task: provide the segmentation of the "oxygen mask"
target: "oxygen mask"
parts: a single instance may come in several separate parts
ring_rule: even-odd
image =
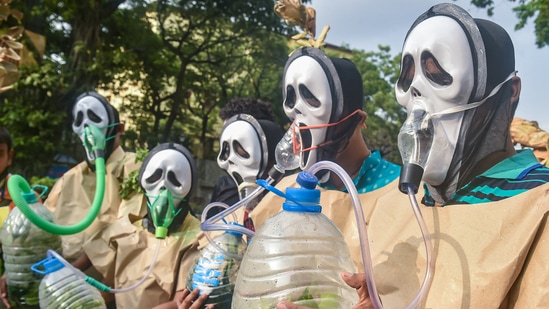
[[[79,137],[82,142],[89,160],[92,162],[99,156],[104,157],[104,151],[106,143],[106,139],[103,131],[96,126],[90,125],[84,127],[84,129],[80,132]]]
[[[285,171],[297,169],[300,165],[300,156],[299,152],[295,151],[294,138],[293,138],[296,128],[297,124],[294,122],[286,132],[282,138],[277,145],[275,151],[275,158],[277,166]]]
[[[181,210],[181,209],[176,210],[174,203],[174,198],[170,190],[165,189],[160,191],[159,195],[155,196],[147,195],[149,201],[147,202],[152,220],[155,227],[155,237],[160,239],[164,239],[168,233],[168,229],[172,223],[174,219]],[[150,202],[151,198],[154,201]]]
[[[431,116],[427,111],[423,103],[419,102],[413,106],[406,120],[402,126],[398,136],[398,144],[403,162],[403,166],[401,170],[399,189],[405,194],[410,184],[416,193],[417,193],[423,174],[424,168],[430,153],[433,142],[434,131]]]

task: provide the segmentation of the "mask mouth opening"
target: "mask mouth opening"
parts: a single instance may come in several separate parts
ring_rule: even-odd
[[[301,143],[302,149],[309,149],[313,146],[312,143],[312,137],[311,130],[309,129],[304,129],[299,131],[301,139]],[[304,162],[308,162],[309,153],[311,153],[308,151],[303,151],[305,152],[301,152],[302,160]],[[299,123],[299,127],[307,126],[307,125],[303,123]]]
[[[239,185],[243,183],[243,179],[241,175],[236,172],[233,172],[232,175],[233,179],[234,178],[237,183],[237,185]]]

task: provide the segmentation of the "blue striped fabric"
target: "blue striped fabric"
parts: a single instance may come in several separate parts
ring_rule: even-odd
[[[365,159],[357,176],[353,180],[358,193],[363,193],[370,192],[385,186],[399,177],[401,167],[398,165],[383,159],[382,158],[379,151],[375,150],[371,152],[370,156]],[[318,184],[322,187],[329,190],[338,190],[330,183],[325,184]],[[341,191],[348,192],[345,188]]]
[[[538,162],[532,151],[528,149],[520,151],[515,155],[497,164],[482,174],[477,176],[470,182],[458,190],[454,195],[445,205],[462,204],[475,204],[502,200],[522,193],[528,190],[539,186],[549,182],[549,169]],[[426,190],[426,193],[423,203],[429,206],[433,206],[434,202]]]

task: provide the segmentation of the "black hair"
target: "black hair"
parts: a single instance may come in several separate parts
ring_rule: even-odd
[[[8,150],[11,150],[13,146],[12,143],[12,139],[10,134],[8,130],[4,127],[0,127],[0,144],[7,144],[8,148]]]

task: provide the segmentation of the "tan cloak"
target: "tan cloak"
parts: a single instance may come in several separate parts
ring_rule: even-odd
[[[422,213],[433,238],[436,263],[433,282],[424,308],[549,308],[549,265],[546,261],[549,256],[549,228],[546,223],[549,210],[549,183],[519,195],[497,202],[469,205],[458,205],[443,207],[427,207],[420,204]],[[426,266],[423,240],[408,197],[397,189],[398,179],[392,183],[376,191],[359,195],[368,225],[368,237],[373,258],[375,281],[385,308],[405,308],[417,293],[424,276]],[[337,191],[322,191],[321,198],[324,213],[335,222],[342,231],[349,246],[353,259],[362,271],[362,263],[354,210],[348,194]],[[280,211],[283,200],[270,192],[251,214],[257,227],[267,218]],[[289,186],[296,186],[294,176],[285,178],[276,188],[283,190]]]
[[[157,305],[173,300],[176,291],[184,289],[186,284],[187,277],[197,255],[197,236],[200,232],[200,223],[198,219],[188,215],[179,231],[171,234],[163,240],[156,239],[154,235],[139,226],[139,222],[133,224],[126,218],[122,218],[110,225],[104,230],[91,238],[84,246],[84,250],[98,271],[110,282],[114,282],[114,288],[119,289],[132,286],[141,280],[146,274],[153,260],[155,250],[159,240],[161,245],[158,257],[150,274],[144,282],[129,292],[115,293],[117,309],[149,309]]]
[[[91,225],[82,232],[72,235],[62,236],[63,256],[71,261],[79,257],[82,252],[82,244],[90,237],[109,223],[124,215],[132,214],[131,218],[140,219],[146,214],[146,204],[143,195],[135,194],[128,200],[121,200],[119,193],[119,185],[131,171],[139,169],[140,165],[135,163],[135,154],[123,151],[121,147],[117,147],[106,162],[105,194],[100,212]],[[89,169],[86,162],[81,162],[63,175],[55,184],[44,204],[54,215],[55,224],[64,225],[71,225],[80,222],[90,210],[95,195],[96,181],[96,174]]]

